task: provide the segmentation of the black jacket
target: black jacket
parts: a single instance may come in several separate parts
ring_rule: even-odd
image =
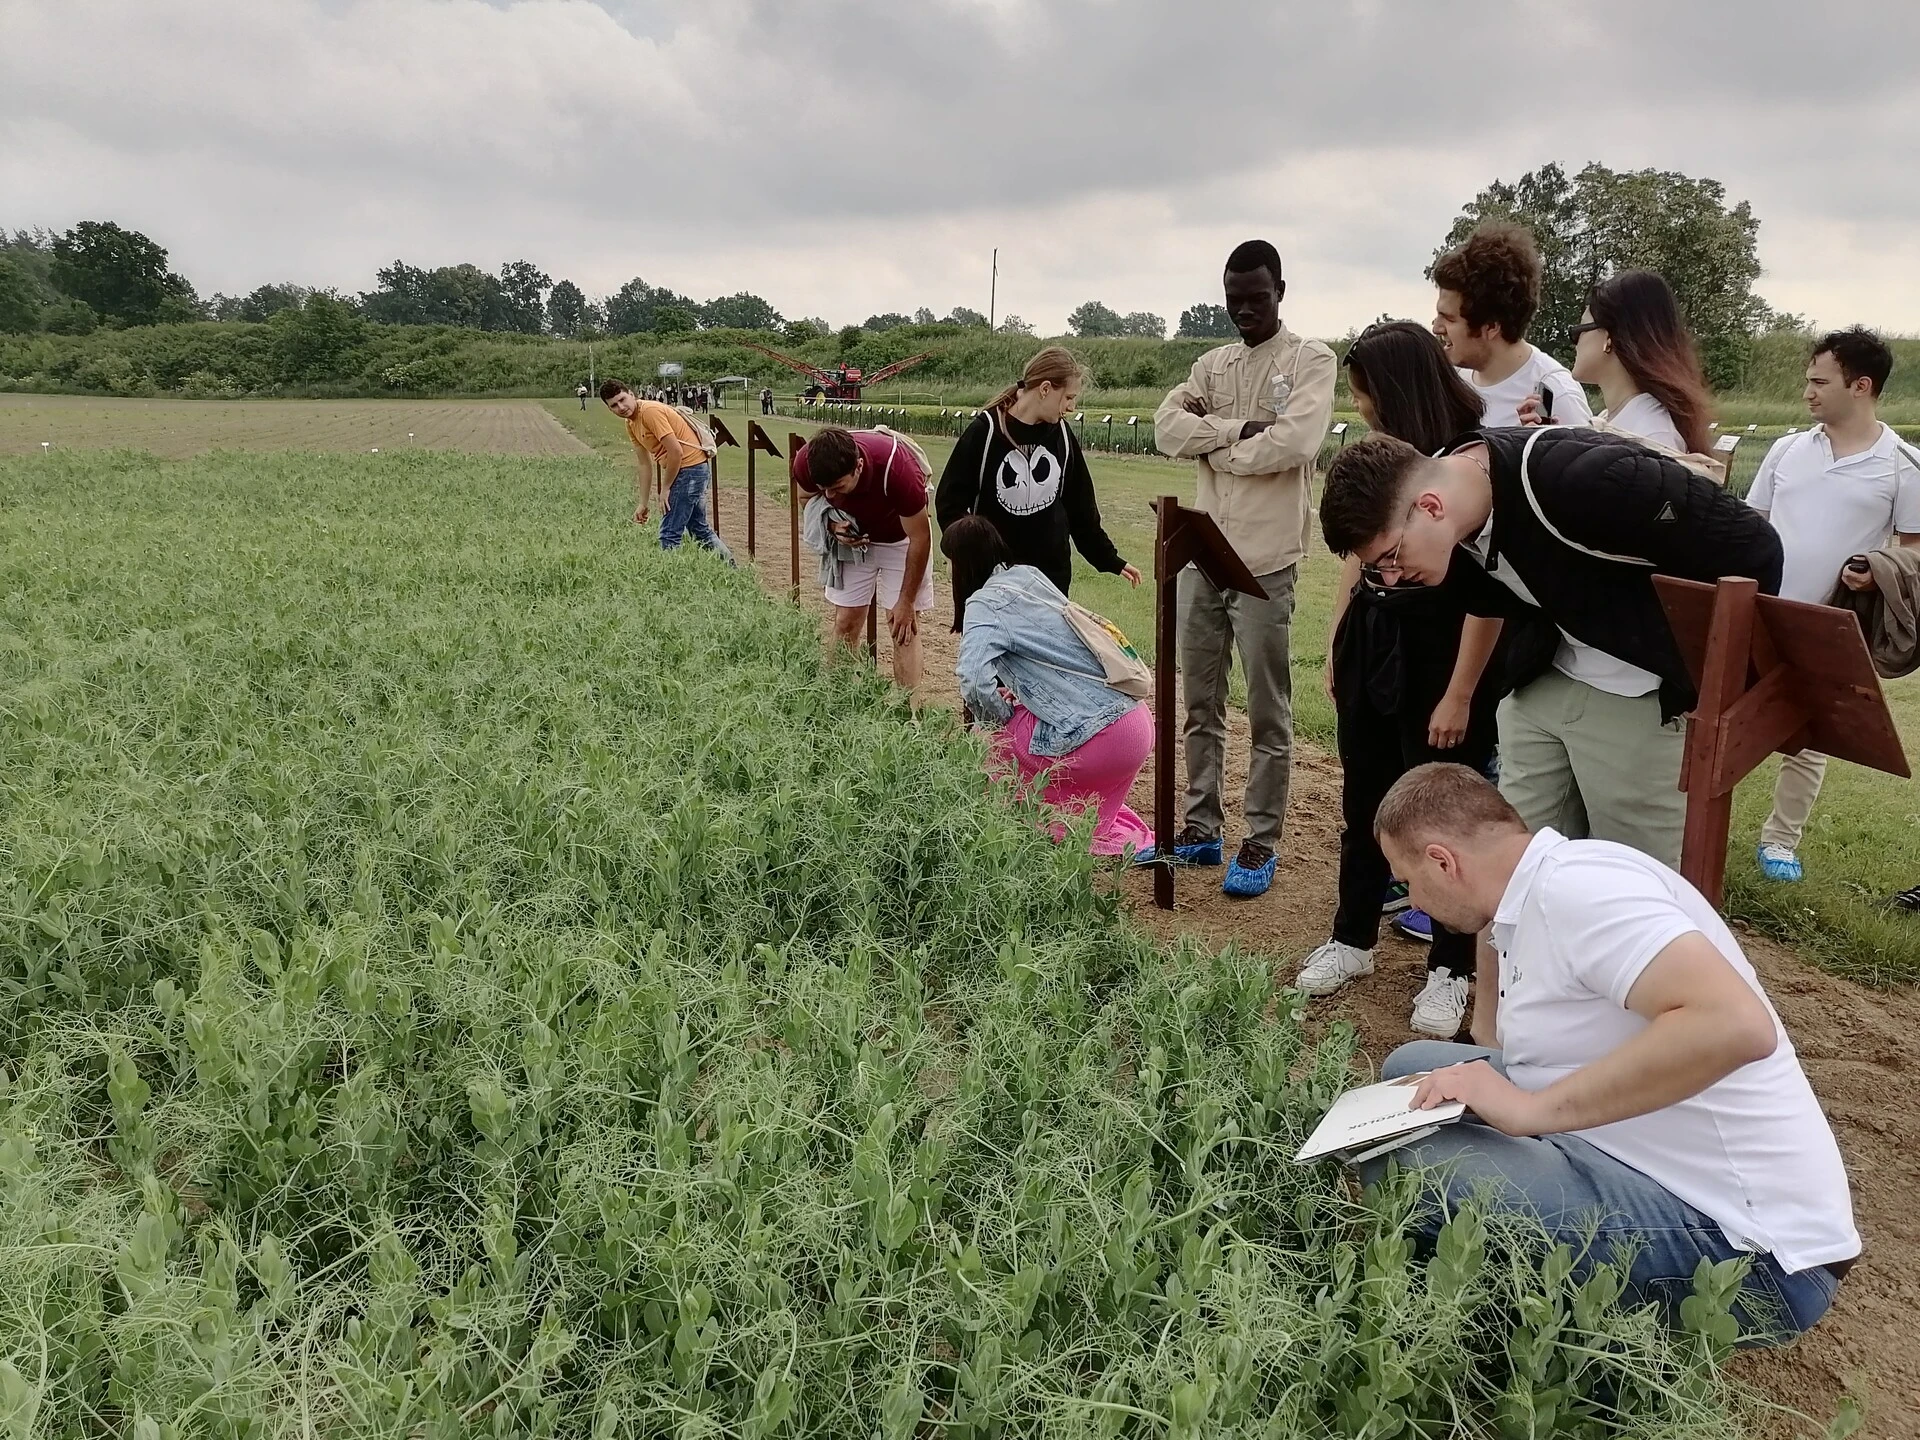
[[[1463,570],[1463,595],[1471,613],[1504,616],[1523,623],[1512,641],[1507,679],[1516,688],[1546,672],[1558,645],[1557,630],[1659,676],[1663,719],[1691,710],[1698,697],[1651,580],[1657,573],[1710,583],[1728,575],[1754,578],[1763,593],[1777,594],[1782,570],[1782,543],[1768,520],[1700,473],[1621,435],[1571,425],[1474,431],[1447,447],[1448,454],[1477,440],[1488,445],[1493,496],[1492,535],[1486,570],[1461,546],[1452,563]],[[1524,604],[1493,573],[1508,564],[1538,602],[1538,610]]]
[[[1096,571],[1119,574],[1125,563],[1104,530],[1083,450],[1064,423],[1030,426],[1008,415],[1004,432],[988,411],[976,417],[955,443],[936,491],[934,511],[942,529],[964,514],[976,513],[991,521],[1007,544],[1014,564],[1029,564],[1041,570],[1065,594],[1069,588],[1072,570],[1069,538]],[[1006,433],[1027,449],[1023,458]]]

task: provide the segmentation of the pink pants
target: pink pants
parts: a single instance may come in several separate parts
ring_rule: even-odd
[[[1021,789],[1030,791],[1036,778],[1044,776],[1043,803],[1059,809],[1077,811],[1093,805],[1098,815],[1089,850],[1096,855],[1120,855],[1129,847],[1142,850],[1151,844],[1151,829],[1125,801],[1153,748],[1155,729],[1149,705],[1142,702],[1063,757],[1036,756],[1029,749],[1037,720],[1031,712],[1016,704],[1011,720],[994,738],[991,764],[998,775],[1011,765],[1017,768]],[[1056,823],[1051,830],[1056,842],[1065,836],[1065,826]]]

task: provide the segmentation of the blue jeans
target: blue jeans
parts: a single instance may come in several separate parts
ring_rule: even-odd
[[[706,499],[710,476],[710,464],[703,462],[680,469],[671,483],[660,529],[661,549],[670,550],[679,547],[684,533],[691,533],[696,542],[732,563],[732,553],[714,531],[708,521]]]
[[[1553,1241],[1567,1243],[1582,1260],[1581,1271],[1637,1248],[1628,1275],[1628,1302],[1658,1302],[1676,1322],[1681,1301],[1692,1293],[1692,1272],[1703,1257],[1717,1263],[1740,1254],[1713,1219],[1688,1205],[1647,1176],[1572,1134],[1514,1138],[1489,1127],[1470,1114],[1432,1135],[1358,1167],[1368,1184],[1381,1178],[1390,1159],[1405,1167],[1441,1167],[1433,1179],[1448,1212],[1475,1194],[1490,1189],[1499,1205],[1538,1217]],[[1810,1328],[1829,1309],[1839,1278],[1823,1265],[1789,1275],[1770,1254],[1751,1254],[1752,1264],[1734,1307],[1746,1344],[1779,1344]],[[1399,1046],[1380,1067],[1383,1080],[1483,1058],[1504,1075],[1501,1053],[1469,1045],[1424,1040]],[[1416,1216],[1416,1233],[1429,1244],[1447,1217],[1437,1206],[1427,1206]]]

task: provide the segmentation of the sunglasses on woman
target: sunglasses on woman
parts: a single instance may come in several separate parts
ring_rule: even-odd
[[[1591,331],[1604,331],[1607,327],[1599,322],[1583,322],[1571,328],[1569,332],[1569,341],[1576,342],[1582,335]]]

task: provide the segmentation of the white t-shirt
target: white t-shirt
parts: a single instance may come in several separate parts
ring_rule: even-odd
[[[1683,454],[1689,452],[1689,447],[1678,430],[1667,408],[1650,394],[1639,392],[1620,407],[1618,414],[1607,412],[1601,417],[1619,429]]]
[[[1765,512],[1781,537],[1784,559],[1781,597],[1825,605],[1831,597],[1844,564],[1853,555],[1885,546],[1893,533],[1920,534],[1920,450],[1904,442],[1885,424],[1871,449],[1836,460],[1823,426],[1776,441],[1764,458],[1747,498],[1751,507]]]
[[[1616,1049],[1651,1023],[1627,1008],[1627,996],[1640,975],[1666,946],[1690,932],[1702,933],[1769,1009],[1777,1045],[1769,1057],[1742,1066],[1696,1095],[1644,1115],[1575,1133],[1715,1220],[1735,1247],[1772,1254],[1789,1273],[1852,1258],[1862,1250],[1839,1148],[1776,1013],[1731,931],[1699,892],[1665,865],[1623,845],[1597,840],[1571,841],[1548,828],[1535,835],[1504,893],[1490,932],[1499,960],[1498,1044],[1510,1079],[1523,1090],[1538,1091]]]
[[[1632,698],[1649,694],[1659,688],[1660,680],[1658,676],[1575,638],[1562,629],[1560,642],[1553,661],[1554,668],[1569,677],[1605,692]],[[1491,574],[1522,600],[1538,609],[1538,602],[1510,563],[1503,563]],[[1487,565],[1491,547],[1492,516],[1467,547],[1483,565]]]
[[[1458,373],[1482,398],[1485,407],[1481,425],[1487,428],[1507,428],[1519,425],[1518,406],[1543,384],[1554,393],[1553,418],[1558,423],[1582,423],[1592,417],[1584,389],[1561,363],[1536,347],[1530,347],[1530,358],[1510,376],[1494,385],[1482,386],[1475,381],[1473,370],[1462,368]]]

